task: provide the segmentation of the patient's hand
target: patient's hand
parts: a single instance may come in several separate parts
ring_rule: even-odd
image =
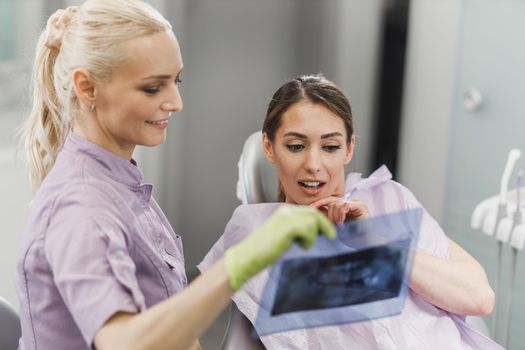
[[[326,215],[333,223],[338,224],[343,223],[350,220],[363,219],[367,218],[369,213],[368,208],[365,203],[361,202],[360,200],[354,199],[346,200],[342,198],[334,196],[330,196],[319,200],[310,204],[310,206],[318,209]]]

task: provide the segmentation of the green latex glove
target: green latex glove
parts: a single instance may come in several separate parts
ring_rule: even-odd
[[[304,249],[310,248],[314,243],[320,231],[330,239],[335,239],[336,235],[335,229],[328,219],[318,210],[310,207],[291,205],[286,205],[281,207],[260,227],[254,231],[244,240],[227,250],[225,254],[225,264],[232,290],[237,290],[248,280],[263,269],[274,263],[296,242]]]

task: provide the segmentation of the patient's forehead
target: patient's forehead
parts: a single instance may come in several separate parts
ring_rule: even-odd
[[[321,103],[314,103],[307,100],[303,100],[293,105],[282,115],[281,122],[276,134],[279,137],[284,137],[290,133],[300,133],[312,137],[321,137],[321,135],[336,133],[346,136],[346,130],[343,119],[323,104]]]

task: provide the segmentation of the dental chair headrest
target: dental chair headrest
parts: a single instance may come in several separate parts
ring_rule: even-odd
[[[237,185],[237,197],[244,204],[249,204],[267,202],[277,202],[278,198],[278,179],[276,169],[266,158],[263,151],[262,138],[262,131],[257,131],[249,136],[245,142],[243,148],[238,164],[239,175]]]

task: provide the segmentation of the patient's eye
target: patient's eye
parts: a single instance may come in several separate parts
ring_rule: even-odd
[[[323,148],[326,151],[331,153],[335,152],[343,147],[340,146],[342,145],[337,144],[334,144],[330,145],[324,145]]]
[[[298,152],[304,149],[305,146],[301,144],[289,144],[285,146],[291,151],[294,152]]]

